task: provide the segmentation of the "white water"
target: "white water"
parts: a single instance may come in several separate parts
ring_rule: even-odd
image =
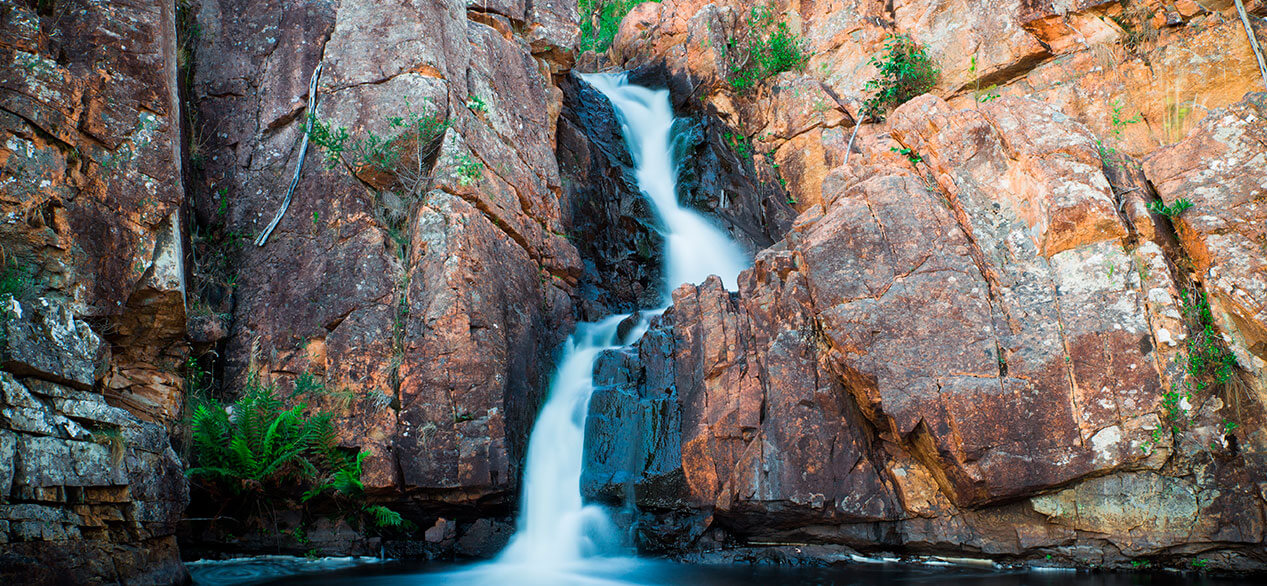
[[[622,122],[622,129],[634,160],[638,185],[652,203],[662,226],[662,234],[666,241],[664,266],[666,304],[673,289],[684,283],[702,283],[709,275],[718,275],[728,289],[735,290],[738,274],[749,265],[749,260],[735,242],[703,216],[679,204],[676,193],[677,167],[672,159],[671,138],[673,116],[668,90],[654,90],[625,84],[624,75],[599,74],[586,76],[586,81],[606,95],[613,104]]]
[[[664,308],[641,312],[640,323],[622,339],[617,339],[619,326],[630,315],[615,315],[595,323],[581,323],[570,337],[552,381],[548,398],[530,435],[519,529],[497,560],[449,577],[486,584],[623,584],[619,576],[635,565],[621,536],[601,506],[584,504],[580,489],[585,420],[593,387],[592,372],[600,352],[635,342],[646,330],[648,320]],[[654,206],[666,245],[664,303],[667,307],[671,290],[684,283],[700,283],[710,275],[718,275],[729,289],[734,289],[738,275],[749,263],[739,247],[706,218],[678,204],[676,193],[676,168],[671,151],[672,110],[668,90],[654,90],[625,84],[624,75],[596,74],[584,78],[611,100],[622,122],[622,128],[635,165],[638,185]]]

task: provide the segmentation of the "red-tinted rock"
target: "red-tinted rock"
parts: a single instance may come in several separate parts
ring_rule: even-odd
[[[1166,205],[1174,206],[1180,199],[1190,201],[1193,207],[1172,219],[1183,247],[1193,262],[1193,269],[1205,288],[1218,323],[1242,367],[1254,374],[1256,392],[1260,401],[1267,401],[1267,141],[1267,94],[1255,93],[1238,103],[1210,114],[1186,140],[1152,154],[1144,163],[1145,172]]]

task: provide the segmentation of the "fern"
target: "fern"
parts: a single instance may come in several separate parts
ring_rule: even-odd
[[[363,512],[367,514],[374,525],[380,528],[398,528],[403,526],[405,522],[401,514],[386,507],[379,505],[370,505],[363,508]]]
[[[272,387],[262,386],[252,380],[232,408],[232,413],[222,405],[207,400],[196,405],[190,418],[194,465],[186,473],[192,477],[202,477],[238,493],[245,491],[264,492],[308,487],[304,494],[305,500],[328,491],[358,496],[363,489],[360,477],[365,451],[353,456],[340,449],[329,413],[306,415],[307,405],[302,402],[286,408]]]

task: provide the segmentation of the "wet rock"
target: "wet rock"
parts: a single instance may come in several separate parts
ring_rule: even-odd
[[[458,555],[480,558],[488,558],[503,550],[514,532],[513,524],[485,518],[475,521],[466,527],[456,544],[455,550]]]
[[[681,409],[672,380],[663,375],[672,372],[673,339],[657,328],[643,336],[636,348],[609,351],[600,356],[595,366],[594,392],[590,399],[585,435],[586,443],[581,485],[583,494],[618,505],[629,495],[640,509],[667,510],[689,508],[688,493],[680,463]]]
[[[563,213],[570,237],[587,264],[579,286],[583,299],[599,306],[592,308],[586,306],[582,315],[585,319],[598,319],[606,312],[631,312],[638,308],[656,306],[662,297],[659,259],[662,255],[663,245],[652,208],[637,186],[632,163],[621,130],[621,123],[607,98],[578,76],[570,75],[559,83],[564,97],[564,108],[558,124],[557,152],[565,193]]]

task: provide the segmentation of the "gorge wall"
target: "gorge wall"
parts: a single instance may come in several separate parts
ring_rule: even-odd
[[[174,8],[170,2],[139,0],[131,2],[0,2],[0,214],[0,260],[4,293],[0,362],[0,575],[26,583],[112,582],[126,580],[171,584],[185,577],[174,535],[188,499],[181,461],[168,440],[184,402],[182,364],[187,356],[182,208],[184,201]]]
[[[607,354],[597,363],[583,484],[588,496],[618,505],[633,491],[640,548],[677,555],[756,543],[822,544],[866,550],[1055,560],[1061,564],[1128,566],[1133,562],[1262,570],[1267,482],[1267,93],[1247,36],[1231,1],[1033,3],[950,0],[775,2],[772,6],[813,53],[804,67],[734,91],[724,50],[751,5],[728,1],[666,0],[634,6],[605,54],[582,53],[574,1],[226,0],[0,0],[0,254],[6,298],[0,371],[0,574],[45,581],[175,583],[184,577],[176,541],[188,552],[378,553],[491,556],[510,534],[527,438],[559,347],[576,322],[657,305],[659,239],[610,104],[573,72],[629,68],[633,82],[669,88],[679,117],[680,197],[716,219],[756,260],[733,293],[714,280],[673,291],[673,304],[636,346]],[[391,505],[421,528],[394,544],[340,521],[298,537],[299,518],[236,525],[188,503],[182,438],[187,395],[197,390],[230,400],[251,380],[288,389],[304,374],[334,391],[312,406],[333,413],[341,446],[368,452],[362,476],[369,502]],[[406,194],[372,167],[329,164],[329,148],[310,144],[290,208],[262,247],[255,243],[280,206],[300,162],[313,74],[319,63],[317,117],[355,137],[393,135],[403,121],[434,121],[434,144],[413,144],[417,176]],[[860,114],[875,55],[892,32],[923,42],[943,72],[935,88],[878,122]],[[1231,378],[1188,372],[1193,338],[1235,356]],[[1260,45],[1267,44],[1267,4],[1245,3]],[[1150,202],[1194,204],[1173,219],[1149,211]],[[190,364],[211,374],[206,390],[186,382]],[[1200,292],[1209,300],[1209,315],[1193,310]]]
[[[674,291],[674,304],[638,345],[600,359],[583,484],[588,495],[618,504],[632,490],[642,513],[637,526],[645,548],[671,552],[737,542],[840,545],[869,550],[1037,559],[1084,565],[1203,564],[1235,570],[1264,565],[1264,424],[1267,233],[1263,232],[1266,189],[1262,77],[1235,9],[1180,3],[1086,3],[1056,8],[1029,3],[925,2],[775,3],[812,52],[802,70],[785,72],[748,91],[732,90],[725,46],[748,21],[747,4],[666,0],[636,6],[623,21],[608,56],[616,67],[666,69],[674,87],[713,108],[722,121],[752,139],[755,164],[781,176],[801,213],[780,243],[760,253],[734,294],[715,281]],[[943,71],[934,92],[902,105],[882,123],[860,119],[872,57],[892,33],[924,43]],[[1238,367],[1225,381],[1209,381],[1193,357],[1208,345],[1227,347]],[[1194,205],[1172,219],[1146,207],[1182,199]],[[1261,45],[1263,20],[1251,20]]]

